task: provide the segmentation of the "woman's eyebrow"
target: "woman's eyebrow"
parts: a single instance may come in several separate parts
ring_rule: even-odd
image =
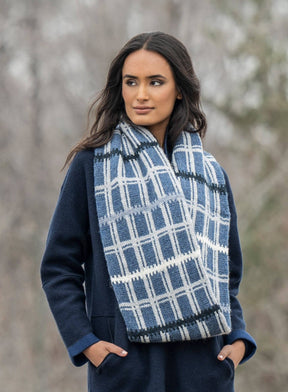
[[[160,74],[154,74],[156,75],[151,75],[147,76],[147,79],[151,79],[158,78],[167,79],[166,77]],[[134,79],[138,79],[138,77],[134,75],[126,74],[123,77],[123,79],[128,78]]]
[[[123,77],[123,79],[126,78],[138,79],[138,77],[133,75],[127,74],[126,73]]]
[[[158,78],[167,79],[164,75],[158,74],[154,75],[153,75],[146,77],[150,79]]]

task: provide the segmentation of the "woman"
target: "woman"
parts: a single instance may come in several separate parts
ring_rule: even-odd
[[[129,41],[112,62],[104,90],[92,106],[97,111],[89,134],[68,154],[67,163],[73,159],[65,179],[51,224],[41,270],[43,286],[56,321],[73,363],[79,367],[88,361],[88,379],[89,391],[145,391],[150,392],[233,391],[234,371],[240,362],[244,362],[254,354],[256,345],[252,337],[246,332],[241,307],[236,297],[242,273],[242,263],[233,198],[227,176],[214,158],[203,150],[201,140],[206,130],[206,119],[201,109],[199,83],[186,49],[176,38],[160,32],[140,34]]]

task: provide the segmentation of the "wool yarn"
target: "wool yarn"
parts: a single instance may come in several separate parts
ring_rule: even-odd
[[[229,258],[228,249],[230,214],[224,175],[221,167],[213,156],[204,151],[199,134],[191,129],[181,132],[173,148],[171,163],[153,135],[148,129],[120,122],[113,133],[112,139],[103,146],[94,149],[94,173],[95,199],[101,238],[110,279],[126,326],[129,340],[142,343],[193,340],[229,333],[231,329],[229,291]]]

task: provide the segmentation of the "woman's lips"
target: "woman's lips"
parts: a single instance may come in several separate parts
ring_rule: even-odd
[[[153,107],[142,107],[138,106],[140,107],[135,107],[133,108],[136,113],[141,115],[142,113],[142,115],[147,114],[153,110]]]

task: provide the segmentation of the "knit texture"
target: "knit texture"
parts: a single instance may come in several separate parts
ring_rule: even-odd
[[[105,145],[94,150],[94,167],[95,197],[101,238],[110,279],[126,326],[129,340],[144,343],[191,340],[226,334],[231,331],[229,292],[228,243],[230,216],[227,193],[223,171],[215,159],[209,154],[203,151],[201,140],[197,133],[185,131],[180,134],[173,149],[171,164],[155,138],[148,130],[142,127],[133,128],[122,121],[114,131],[112,140]]]

